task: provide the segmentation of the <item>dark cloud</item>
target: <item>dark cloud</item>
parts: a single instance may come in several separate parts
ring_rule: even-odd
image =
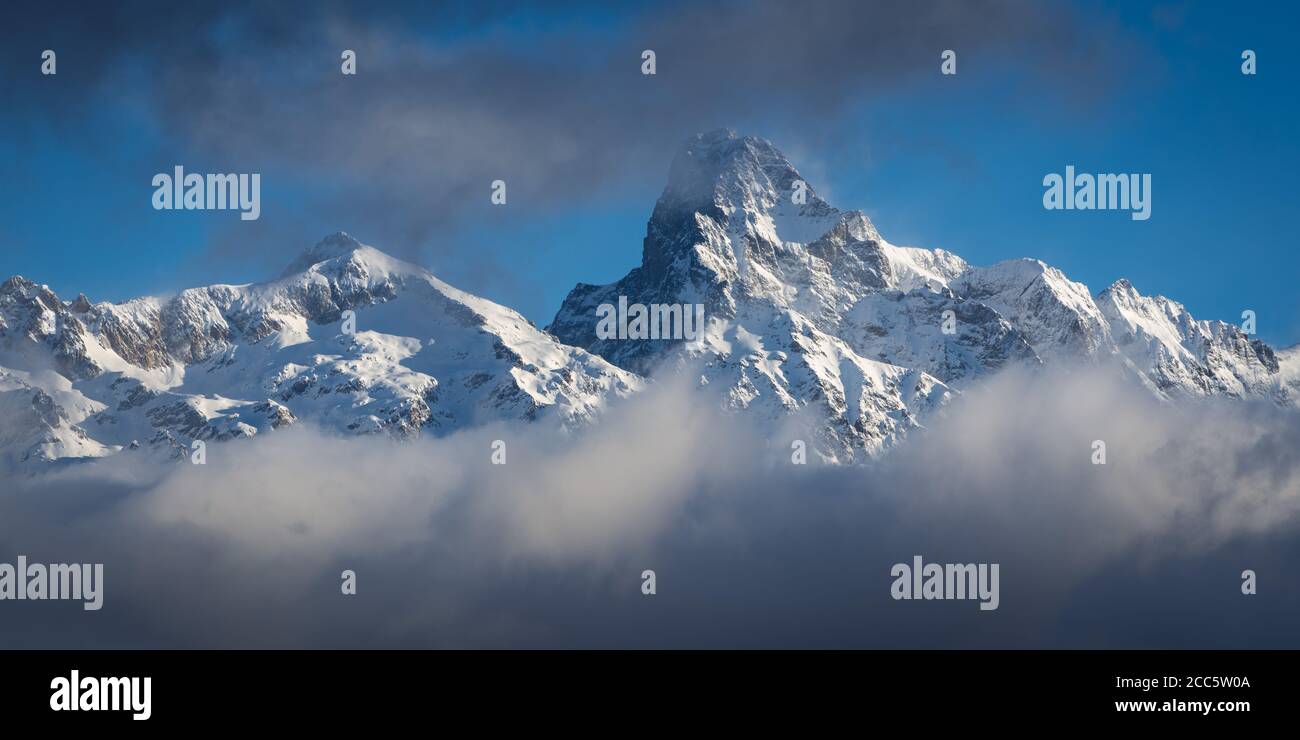
[[[277,197],[275,181],[306,198],[301,205],[264,208],[264,220],[283,220],[260,231],[221,232],[212,248],[221,259],[266,260],[274,268],[311,233],[288,241],[279,236],[307,220],[350,229],[406,257],[433,252],[474,261],[478,245],[445,239],[459,222],[489,222],[488,182],[507,179],[512,206],[534,213],[577,205],[620,181],[659,182],[678,143],[693,132],[729,125],[773,137],[792,147],[833,148],[843,114],[884,94],[935,77],[941,49],[961,49],[964,75],[977,78],[982,67],[1014,62],[1046,99],[1085,100],[1112,82],[1123,60],[1099,53],[1103,43],[1068,8],[1025,0],[803,3],[762,0],[755,2],[672,2],[610,10],[604,3],[548,4],[545,23],[528,4],[219,3],[205,4],[124,3],[25,6],[10,11],[2,51],[6,69],[34,68],[41,47],[59,46],[59,85],[42,84],[37,75],[6,75],[5,109],[71,126],[93,107],[126,100],[157,117],[160,158],[170,163],[185,155],[228,171],[263,171],[269,199]],[[358,51],[360,74],[354,78],[338,74],[342,48]],[[658,75],[640,75],[641,51],[657,52]]]
[[[630,647],[1299,647],[1293,626],[1300,613],[1300,587],[1291,575],[1300,540],[1300,418],[1272,407],[1222,402],[1169,407],[1097,373],[1003,376],[958,400],[933,426],[875,465],[859,468],[795,467],[786,462],[795,427],[763,440],[747,425],[706,412],[697,392],[667,383],[615,410],[597,428],[567,438],[540,428],[490,428],[404,446],[373,439],[337,439],[302,429],[249,443],[210,446],[207,466],[152,467],[115,461],[40,479],[9,481],[0,503],[0,561],[29,558],[105,563],[105,608],[90,614],[69,603],[0,603],[0,644],[11,646]],[[920,553],[929,562],[1000,563],[1000,608],[983,613],[970,601],[899,602],[889,598],[890,566]],[[358,572],[358,596],[341,596],[339,574],[346,568]],[[507,466],[489,464],[493,439],[508,441]],[[1257,571],[1259,594],[1241,595],[1241,571]],[[656,570],[658,594],[641,596],[640,572]],[[1093,439],[1107,441],[1107,465],[1091,464]]]

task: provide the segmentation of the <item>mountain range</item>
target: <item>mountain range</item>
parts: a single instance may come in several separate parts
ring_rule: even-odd
[[[589,426],[617,399],[633,396],[667,372],[689,372],[709,402],[770,427],[797,413],[814,419],[813,451],[824,461],[846,463],[869,459],[928,423],[942,423],[937,411],[973,383],[1008,366],[1111,365],[1166,402],[1213,396],[1262,400],[1293,409],[1300,405],[1300,346],[1279,352],[1230,323],[1194,319],[1176,300],[1141,294],[1124,279],[1096,294],[1038,259],[1016,259],[978,268],[948,251],[891,245],[861,211],[842,211],[825,202],[771,142],[722,130],[693,136],[679,148],[648,224],[639,266],[610,285],[577,284],[544,331],[511,309],[456,289],[421,267],[398,260],[341,232],[300,254],[279,277],[263,283],[192,288],[166,298],[146,297],[118,303],[64,300],[47,287],[15,275],[0,285],[0,470],[37,471],[125,452],[183,458],[194,443],[256,437],[303,422],[342,434],[438,435],[491,422],[553,422],[564,430]],[[620,339],[597,335],[597,308],[626,303],[704,305],[705,327],[694,339]]]

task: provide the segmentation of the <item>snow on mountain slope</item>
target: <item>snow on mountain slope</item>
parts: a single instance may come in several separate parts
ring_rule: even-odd
[[[0,401],[24,420],[7,426],[31,431],[4,433],[0,447],[11,461],[92,457],[144,445],[174,454],[197,440],[224,440],[252,436],[304,420],[344,433],[437,434],[488,421],[551,418],[563,426],[581,425],[597,415],[610,397],[625,396],[642,387],[642,379],[582,350],[560,344],[514,311],[451,287],[419,267],[403,263],[340,232],[307,251],[277,280],[249,286],[218,285],[186,290],[167,300],[146,297],[121,304],[92,304],[83,296],[65,304],[47,288],[16,277],[0,286],[0,361],[3,370]],[[345,311],[352,311],[356,330],[344,332]]]
[[[892,246],[861,211],[841,211],[827,204],[770,142],[721,129],[688,139],[674,158],[666,187],[649,219],[641,264],[616,283],[600,286],[579,283],[568,295],[549,328],[561,341],[583,347],[644,376],[689,360],[704,361],[702,384],[725,389],[724,406],[771,421],[806,408],[817,408],[825,420],[819,452],[827,459],[844,461],[875,453],[919,425],[954,390],[1010,364],[1121,362],[1159,397],[1169,399],[1209,395],[1256,396],[1292,404],[1297,394],[1284,392],[1273,351],[1228,323],[1194,321],[1178,303],[1111,288],[1094,298],[1086,287],[1036,259],[1013,260],[977,268],[946,251]],[[704,304],[709,330],[700,341],[599,338],[596,333],[598,306],[618,303],[621,296],[630,304]],[[871,379],[869,400],[857,383],[858,370]],[[807,201],[795,204],[795,193],[803,190]],[[955,323],[943,330],[948,310]],[[906,387],[915,378],[922,393]]]
[[[782,418],[807,409],[825,422],[814,430],[818,437],[813,448],[827,460],[848,461],[883,450],[921,423],[921,418],[940,407],[949,397],[949,388],[929,374],[864,357],[839,338],[824,332],[798,312],[779,311],[764,302],[743,302],[734,317],[711,320],[706,334],[695,342],[684,343],[667,358],[678,367],[699,373],[699,384],[719,398],[724,408],[753,415],[766,423],[779,423]]]
[[[1290,348],[1278,351],[1276,355],[1279,365],[1280,384],[1282,389],[1282,393],[1293,405],[1300,406],[1300,343]]]
[[[918,288],[926,288],[933,291],[946,286],[969,269],[969,265],[959,257],[942,249],[929,250],[915,247],[896,247],[882,240],[881,244],[889,262],[894,281],[893,287],[903,291],[908,291]]]
[[[1162,296],[1142,297],[1127,280],[1120,280],[1099,294],[1097,301],[1109,321],[1111,334],[1120,353],[1134,366],[1145,371],[1145,376],[1159,393],[1169,397],[1220,395],[1233,397],[1270,396],[1285,400],[1281,387],[1280,367],[1273,350],[1260,341],[1251,339],[1237,326],[1217,321],[1198,321],[1180,304]]]
[[[949,290],[930,291],[918,288],[908,292],[886,290],[864,296],[844,317],[842,335],[848,343],[866,356],[922,370],[949,384],[961,387],[981,376],[1015,363],[1038,365],[1040,361],[1024,334],[986,304],[959,298]],[[952,334],[944,333],[944,313],[951,310]]]
[[[1058,270],[1033,259],[1003,261],[989,267],[971,268],[952,283],[952,290],[964,299],[978,301],[993,309],[1022,332],[1038,354],[1045,359],[1094,355],[1109,344],[1109,327],[1095,304],[1086,286],[1069,280]]]
[[[93,439],[75,422],[100,405],[65,388],[52,395],[29,382],[25,374],[0,368],[0,471],[32,463],[42,463],[63,458],[96,458],[110,454],[116,450]]]
[[[610,399],[633,394],[665,367],[686,368],[722,407],[775,431],[795,415],[815,421],[810,447],[826,461],[848,462],[869,458],[940,416],[935,412],[964,388],[1009,365],[1119,365],[1163,400],[1213,396],[1266,399],[1283,406],[1300,406],[1300,349],[1276,352],[1230,323],[1195,320],[1182,305],[1161,296],[1144,297],[1123,279],[1097,295],[1038,260],[1021,259],[975,268],[950,252],[892,245],[862,211],[842,211],[829,205],[770,142],[718,130],[688,139],[676,155],[648,223],[639,266],[610,285],[577,284],[545,333],[508,308],[457,290],[418,267],[401,262],[340,232],[304,252],[274,281],[248,285],[215,285],[115,304],[62,300],[46,287],[15,276],[0,287],[0,467],[94,458],[143,447],[178,458],[196,441],[248,438],[303,421],[348,434],[440,434],[485,422],[548,419],[569,428],[594,420]],[[652,307],[703,305],[705,321],[698,336],[637,339],[597,336],[599,306],[621,302]]]
[[[1220,395],[1237,398],[1252,396],[1288,402],[1280,387],[1279,368],[1272,349],[1233,324],[1195,320],[1183,305],[1162,296],[1144,297],[1126,280],[1120,280],[1093,298],[1085,285],[1068,280],[1061,272],[1034,259],[1005,261],[986,268],[971,268],[949,284],[960,298],[990,306],[1022,333],[1035,352],[1046,362],[1084,363],[1117,358],[1158,397],[1172,399]]]

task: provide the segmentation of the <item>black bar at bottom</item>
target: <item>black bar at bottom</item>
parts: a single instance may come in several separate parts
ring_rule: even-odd
[[[571,725],[683,728],[682,721],[747,724],[848,722],[852,728],[898,720],[905,727],[1008,727],[1043,721],[1059,723],[1239,723],[1288,719],[1296,705],[1295,653],[1283,651],[1159,652],[1155,651],[585,652],[65,651],[9,651],[0,674],[0,709],[6,721],[27,720],[52,729],[71,724],[245,728],[268,724],[299,727],[392,726],[397,722],[471,722],[473,727]],[[78,679],[149,678],[148,720],[132,719],[145,711],[70,708],[73,671]],[[75,692],[89,706],[123,688],[124,682],[93,682]],[[60,684],[69,686],[69,694],[57,697]],[[132,698],[143,698],[140,681]]]

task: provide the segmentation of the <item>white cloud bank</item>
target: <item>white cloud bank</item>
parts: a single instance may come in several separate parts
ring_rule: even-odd
[[[0,556],[105,564],[104,609],[90,614],[66,603],[0,602],[0,644],[55,647],[796,647],[1299,647],[1292,625],[1300,614],[1300,583],[1289,570],[1300,547],[1300,416],[1262,405],[1224,402],[1162,406],[1102,373],[1003,375],[955,402],[933,423],[875,465],[852,469],[789,465],[789,438],[764,440],[754,425],[714,415],[700,392],[669,382],[612,410],[601,426],[565,437],[545,429],[495,427],[402,445],[382,439],[338,439],[300,428],[255,441],[209,446],[207,465],[144,466],[121,458],[36,479],[10,479],[0,500]],[[971,601],[892,601],[889,568],[918,554],[931,562],[1000,562],[1001,607],[984,613]],[[1259,594],[1241,595],[1239,574],[1249,568],[1259,573]],[[358,595],[342,596],[339,575],[345,568],[357,571]],[[640,573],[656,570],[658,594],[642,596]],[[492,441],[506,441],[507,465],[491,465]],[[1107,465],[1092,465],[1093,440],[1106,441]]]

